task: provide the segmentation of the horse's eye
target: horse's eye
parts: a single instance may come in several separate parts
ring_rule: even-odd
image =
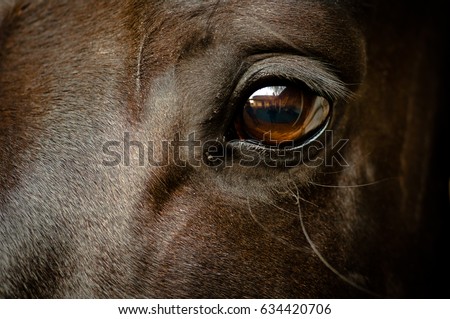
[[[327,124],[330,116],[331,110],[330,105],[326,98],[319,96],[308,90],[293,85],[289,86],[269,86],[263,87],[253,92],[246,101],[244,106],[235,120],[235,128],[239,139],[253,141],[266,146],[279,146],[288,143],[295,145],[303,144],[321,132]]]

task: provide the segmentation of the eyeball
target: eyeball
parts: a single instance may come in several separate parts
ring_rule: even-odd
[[[257,89],[246,99],[244,104],[236,118],[235,123],[236,134],[240,140],[247,140],[267,146],[281,146],[286,143],[297,145],[304,143],[310,138],[315,135],[326,126],[329,120],[331,112],[331,107],[329,101],[325,98],[316,94],[305,88],[294,85],[288,85],[284,86],[265,86]]]

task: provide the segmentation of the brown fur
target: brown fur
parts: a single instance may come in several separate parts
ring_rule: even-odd
[[[276,5],[261,1],[22,1],[0,1],[0,297],[104,297],[257,298],[384,297],[448,297],[446,266],[443,257],[448,239],[442,226],[448,221],[448,170],[442,147],[448,145],[442,129],[444,106],[442,79],[444,28],[436,8],[415,8],[412,4],[314,1],[279,1]],[[172,141],[177,134],[184,138],[194,131],[200,141],[225,137],[237,108],[239,91],[249,68],[269,57],[279,60],[279,73],[300,69],[294,60],[302,65],[300,81],[336,95],[331,127],[335,138],[350,139],[344,150],[349,166],[272,168],[262,165],[247,167],[178,166],[172,161],[166,166],[138,166],[137,145],[131,146],[131,165],[105,166],[102,148],[106,141],[122,141],[126,131],[133,141]],[[161,158],[161,148],[153,147],[155,158]]]

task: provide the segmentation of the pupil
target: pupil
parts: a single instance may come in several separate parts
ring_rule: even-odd
[[[301,110],[295,108],[295,106],[290,106],[280,107],[276,105],[270,105],[263,108],[256,108],[248,107],[244,110],[248,113],[247,114],[255,123],[278,124],[286,124],[294,122],[298,119],[301,114]]]

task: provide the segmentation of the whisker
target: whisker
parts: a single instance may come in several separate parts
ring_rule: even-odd
[[[308,251],[305,248],[297,247],[291,244],[278,236],[271,231],[261,223],[259,221],[253,213],[251,207],[249,197],[247,197],[247,203],[250,216],[251,216],[255,223],[259,226],[268,234],[274,239],[281,243],[282,244],[294,250],[304,252]]]
[[[384,179],[368,183],[351,185],[334,185],[322,184],[311,181],[308,181],[309,184],[320,187],[329,188],[355,188],[366,187],[376,185],[393,179],[395,178],[386,178]]]
[[[317,248],[311,239],[307,231],[304,223],[300,203],[298,200],[298,213],[302,230],[307,241],[313,251],[323,264],[337,276],[342,280],[353,287],[359,290],[375,297],[382,297],[374,292],[366,288],[359,285],[342,274],[330,264],[328,262],[322,255]],[[297,185],[293,183],[296,190],[297,196],[299,196],[299,191]]]
[[[351,166],[347,166],[349,167],[345,167],[339,170],[333,171],[321,171],[320,174],[327,175],[329,175],[338,174],[348,170],[353,169]]]
[[[296,201],[295,204],[299,204],[298,201],[299,199],[306,203],[307,203],[317,208],[319,207],[318,205],[301,197],[296,197],[298,196],[291,192],[290,193],[292,194]],[[271,205],[279,209],[280,210],[289,214],[297,216],[297,214],[292,213],[272,203],[269,205]]]
[[[297,214],[290,212],[281,207],[278,206],[278,205],[271,203],[270,205],[288,214],[293,216],[297,216]]]

